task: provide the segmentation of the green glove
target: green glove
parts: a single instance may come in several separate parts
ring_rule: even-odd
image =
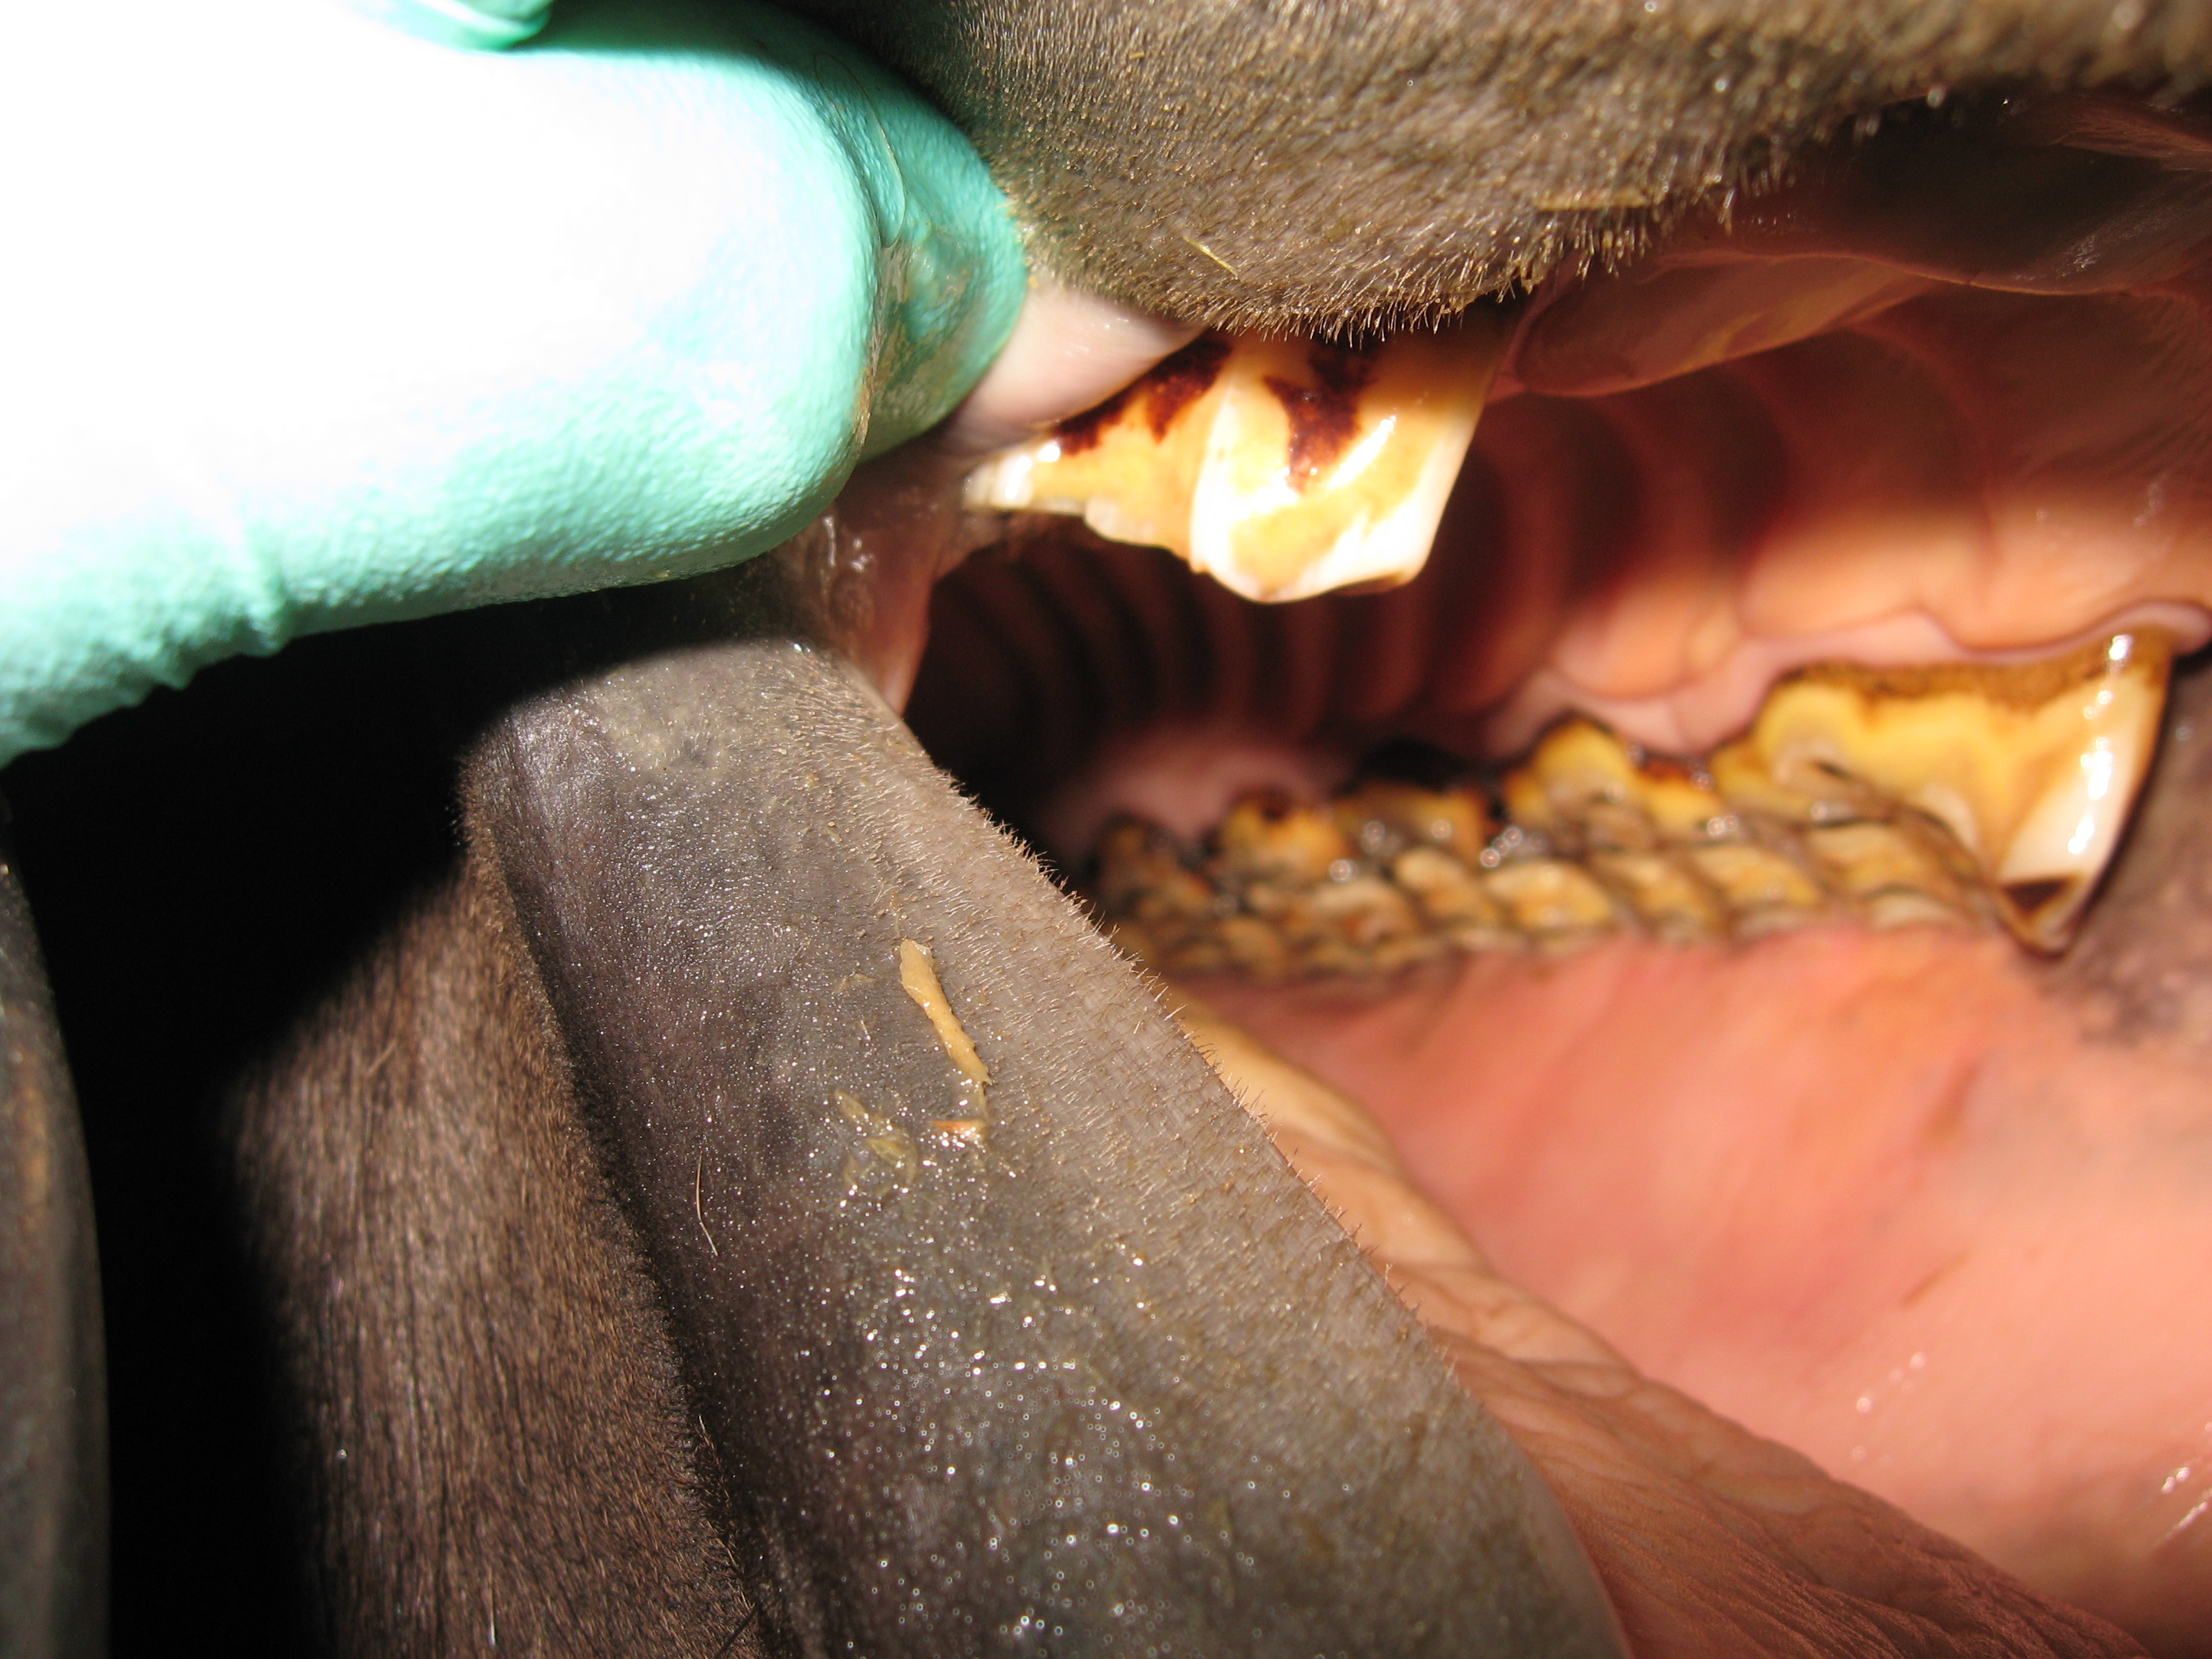
[[[777,13],[747,3],[564,6],[544,34],[513,52],[466,50],[527,35],[542,0],[200,0],[23,8],[0,70],[0,763],[219,658],[339,626],[696,571],[743,558],[787,538],[821,508],[857,459],[923,431],[950,410],[1002,344],[1023,300],[1024,262],[1003,204],[966,142],[934,112],[848,49]]]

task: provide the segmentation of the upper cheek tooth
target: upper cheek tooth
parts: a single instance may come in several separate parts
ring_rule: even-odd
[[[2001,917],[2021,940],[2045,951],[2064,947],[2119,840],[2154,750],[2172,657],[2172,642],[2156,629],[2140,629],[2044,661],[2011,665],[1963,664],[1898,671],[1838,665],[1807,670],[1775,688],[1747,736],[1713,756],[1712,772],[1730,802],[1813,823],[1856,816],[1870,799],[1915,806],[1945,824],[1978,865]]]
[[[1485,306],[1441,332],[1404,333],[1363,351],[1297,340],[1203,337],[1100,408],[986,462],[969,480],[968,501],[975,507],[1078,514],[1109,539],[1169,548],[1243,597],[1259,601],[1291,601],[1350,586],[1401,584],[1420,571],[1510,334],[1504,312]]]

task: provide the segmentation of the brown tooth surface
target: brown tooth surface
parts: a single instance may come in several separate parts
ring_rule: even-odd
[[[2154,750],[2173,649],[2167,635],[2148,629],[2117,634],[2055,656],[2023,663],[1962,663],[1907,668],[1826,665],[1799,671],[1774,687],[1747,735],[1714,756],[1711,770],[1732,806],[1805,824],[1893,816],[1899,807],[1912,808],[1942,823],[1972,857],[2002,921],[2024,944],[2045,951],[2063,949],[2118,843]]]
[[[1391,877],[1399,887],[1413,896],[1425,915],[1440,926],[1497,929],[1506,925],[1504,911],[1468,862],[1433,848],[1412,848],[1401,854],[1391,864]]]
[[[1367,777],[1324,804],[1261,791],[1238,799],[1213,832],[1203,865],[1165,832],[1133,819],[1115,820],[1100,837],[1095,891],[1103,916],[1129,953],[1181,974],[1232,969],[1256,980],[1387,973],[1450,951],[1575,948],[1626,924],[1678,944],[1754,938],[1840,915],[1877,927],[2004,925],[2031,947],[2062,946],[2124,825],[2155,734],[2171,652],[2163,638],[2123,635],[2037,662],[1907,669],[1818,665],[1787,678],[1771,691],[1751,731],[1703,763],[1651,757],[1582,715],[1558,721],[1498,783],[1508,816],[1501,827],[1479,787],[1426,787],[1391,777]],[[2087,837],[2048,875],[2053,823]]]
[[[1330,881],[1316,890],[1313,901],[1316,914],[1352,945],[1373,949],[1391,939],[1413,935],[1422,927],[1412,902],[1389,882],[1375,875],[1354,875],[1344,879]]]
[[[1306,340],[1205,335],[1106,403],[984,463],[969,480],[967,500],[974,508],[1079,514],[1100,536],[1169,550],[1247,599],[1279,603],[1342,588],[1398,586],[1419,573],[1511,332],[1504,311],[1481,305],[1443,331],[1407,332],[1360,349]]]
[[[1105,913],[1142,923],[1157,943],[1166,945],[1193,928],[1209,923],[1220,908],[1220,896],[1205,877],[1186,866],[1171,839],[1151,824],[1124,817],[1108,825],[1097,851],[1097,892]]]
[[[1289,943],[1277,929],[1256,916],[1239,914],[1221,918],[1212,935],[1229,963],[1249,977],[1261,982],[1272,982],[1289,977],[1297,963]]]
[[[1728,808],[1711,779],[1679,762],[1653,759],[1637,751],[1603,725],[1583,716],[1570,716],[1548,728],[1525,762],[1508,773],[1501,787],[1509,817],[1523,829],[1571,840],[1589,832],[1599,844],[1642,851],[1665,841],[1690,843],[1713,838],[1715,821],[1725,818]]]
[[[1237,965],[1222,940],[1210,934],[1194,936],[1161,951],[1156,959],[1168,972],[1182,975],[1201,975],[1222,971]],[[1268,975],[1248,969],[1254,977],[1265,980]]]

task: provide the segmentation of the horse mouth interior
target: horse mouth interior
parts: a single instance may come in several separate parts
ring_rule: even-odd
[[[1980,1551],[2046,1594],[2113,1619],[2161,1653],[2202,1652],[2212,1617],[2212,1329],[2192,1303],[2212,1255],[2203,1080],[2212,1050],[2212,883],[2195,834],[2212,772],[2195,761],[2212,674],[2190,651],[2212,635],[2212,219],[2203,142],[2179,120],[2106,105],[2039,131],[2039,153],[2105,179],[2072,266],[1992,246],[1988,225],[1926,223],[1929,204],[1975,199],[1971,166],[1924,191],[1852,196],[1848,159],[1801,188],[1796,205],[1691,230],[1637,270],[1554,284],[1526,308],[1424,573],[1401,588],[1255,605],[1154,550],[1110,544],[1068,520],[1018,515],[936,586],[908,718],[938,760],[1096,900],[1100,839],[1118,813],[1148,819],[1195,869],[1241,799],[1270,790],[1280,817],[1376,769],[1450,781],[1510,762],[1561,715],[1582,710],[1652,752],[1704,757],[1741,731],[1778,678],[1802,664],[2021,661],[2134,631],[2184,652],[2134,830],[2063,949],[2025,950],[1977,899],[1881,914],[1833,884],[1786,927],[1650,927],[1614,883],[1605,925],[1347,960],[1154,949],[1154,967],[1374,1112],[1419,1181],[1513,1279],[1593,1328],[1645,1370]]]

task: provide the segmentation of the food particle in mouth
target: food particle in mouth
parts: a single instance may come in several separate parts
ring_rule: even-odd
[[[1372,775],[1324,803],[1258,791],[1236,801],[1200,853],[1147,823],[1122,817],[1100,838],[1094,892],[1103,919],[1129,952],[1176,973],[1232,969],[1261,982],[1327,974],[1382,974],[1453,951],[1569,950],[1628,927],[1678,943],[1755,938],[1827,918],[1852,917],[1870,927],[2001,925],[2036,951],[2063,950],[2117,846],[2154,747],[2172,649],[2163,635],[2141,629],[2040,660],[1905,669],[1818,665],[1778,682],[1746,734],[1703,762],[1652,757],[1582,715],[1559,721],[1504,773],[1442,789]]]
[[[1404,333],[1364,349],[1303,340],[1203,336],[1108,402],[986,462],[969,479],[966,497],[973,508],[1078,514],[1102,537],[1169,549],[1243,598],[1290,602],[1348,586],[1395,586],[1420,572],[1510,336],[1503,309],[1481,306],[1443,331]]]
[[[937,1127],[951,1139],[978,1145],[988,1131],[988,1089],[992,1079],[973,1042],[946,996],[928,946],[908,938],[901,941],[898,951],[901,986],[927,1017],[939,1042],[963,1079],[963,1095],[975,1109],[958,1117],[937,1121]]]

